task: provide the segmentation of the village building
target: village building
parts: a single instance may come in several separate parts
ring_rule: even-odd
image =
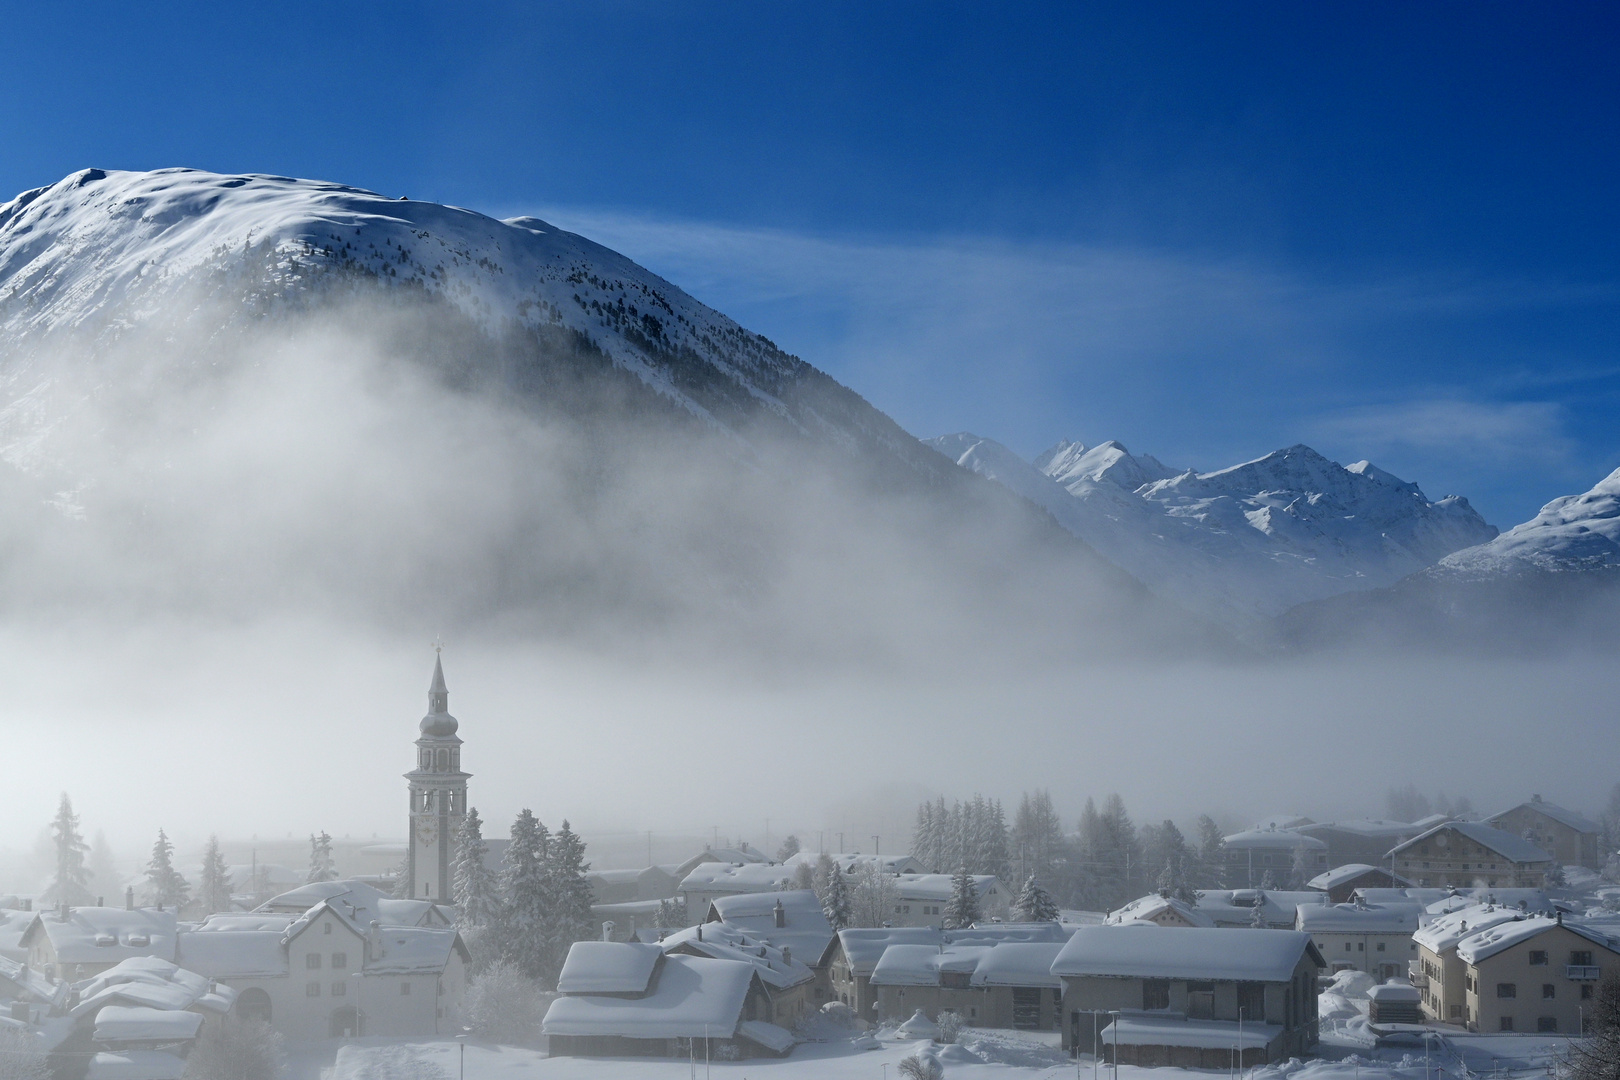
[[[833,938],[834,932],[815,893],[810,890],[790,890],[776,893],[746,894],[719,898],[710,905],[704,922],[718,923],[779,947],[791,948],[793,955],[815,966]]]
[[[1307,933],[1282,930],[1193,928],[1163,929],[1139,922],[1120,926],[1080,927],[1059,953],[1050,970],[1062,979],[1063,1046],[1072,1053],[1091,1053],[1107,1060],[1140,1065],[1216,1069],[1273,1062],[1308,1053],[1317,1040],[1317,972],[1326,965]]]
[[[752,963],[666,952],[661,946],[631,942],[585,941],[572,945],[558,980],[558,996],[550,1005],[541,1027],[552,1056],[649,1056],[709,1059],[784,1055],[795,1041],[791,1033],[764,1018],[769,1011],[769,997]]]
[[[1394,871],[1422,887],[1494,888],[1499,887],[1542,888],[1553,856],[1522,837],[1480,822],[1446,822],[1390,850]]]
[[[1108,926],[1138,921],[1153,923],[1160,926],[1186,928],[1215,926],[1212,916],[1197,906],[1179,898],[1150,894],[1109,913],[1104,921]]]
[[[1537,847],[1551,854],[1558,866],[1577,865],[1596,870],[1603,867],[1610,853],[1604,850],[1602,825],[1568,809],[1546,801],[1537,793],[1529,801],[1489,818],[1488,824],[1511,834],[1525,838]]]
[[[1322,841],[1327,847],[1328,866],[1336,867],[1353,863],[1377,865],[1381,863],[1387,864],[1387,853],[1393,848],[1425,830],[1408,823],[1376,819],[1356,819],[1335,822],[1313,823],[1298,827],[1297,832]]]
[[[1320,905],[1322,893],[1312,890],[1237,889],[1233,890],[1203,890],[1198,893],[1197,911],[1218,928],[1234,928],[1247,929],[1255,927],[1255,907],[1259,906],[1263,928],[1293,930],[1295,925],[1298,908],[1303,905]]]
[[[764,992],[764,1005],[754,1017],[790,1030],[822,1004],[816,995],[817,977],[811,966],[788,945],[779,946],[720,922],[709,922],[668,934],[660,944],[666,954],[678,954],[736,961],[753,967]]]
[[[1063,942],[1002,942],[945,945],[899,944],[887,948],[875,966],[869,982],[876,998],[875,1019],[903,1020],[919,1010],[936,1021],[942,1012],[953,1011],[968,1025],[984,1027],[1055,1030],[1062,983],[1050,970]]]
[[[954,883],[953,875],[941,874],[901,873],[885,879],[889,890],[886,921],[895,926],[942,926]],[[981,920],[986,921],[1005,918],[1009,911],[1011,899],[995,875],[971,875],[978,901]]]
[[[1462,939],[1455,949],[1463,971],[1464,998],[1462,1022],[1474,1032],[1520,1032],[1584,1034],[1585,1016],[1594,1010],[1597,985],[1607,972],[1613,973],[1620,962],[1620,940],[1590,925],[1568,920],[1560,913],[1551,918],[1541,915],[1497,924]]]
[[[1269,877],[1271,888],[1286,887],[1292,877],[1299,876],[1301,881],[1315,876],[1329,867],[1327,843],[1291,829],[1268,828],[1244,831],[1224,838],[1225,882],[1252,888],[1266,886]]]
[[[937,950],[950,945],[985,945],[1016,942],[1037,943],[1063,943],[1075,927],[1058,923],[1003,923],[999,924],[980,924],[961,930],[945,930],[935,927],[848,928],[837,932],[815,966],[825,974],[832,998],[852,1007],[862,1019],[874,1019],[879,1006],[876,991],[871,982],[873,973],[888,947],[903,945],[924,945]]]
[[[642,869],[594,870],[585,874],[592,891],[593,905],[604,905],[640,902],[654,902],[675,897],[681,880],[664,867],[650,866]]]
[[[705,863],[720,863],[730,865],[742,865],[773,862],[766,854],[753,848],[744,840],[737,848],[704,846],[703,850],[668,870],[678,881],[684,878],[699,866]]]
[[[1417,946],[1412,936],[1419,924],[1419,911],[1413,904],[1385,907],[1349,903],[1345,904],[1301,905],[1297,910],[1296,930],[1308,933],[1333,974],[1346,970],[1364,971],[1380,982],[1409,975],[1412,960],[1417,959]]]
[[[1516,908],[1486,903],[1479,903],[1436,917],[1412,935],[1418,949],[1418,957],[1409,975],[1410,983],[1419,990],[1424,1014],[1430,1022],[1464,1025],[1466,1004],[1465,965],[1457,954],[1458,944],[1469,936],[1501,923],[1524,919],[1527,913]]]
[[[763,861],[738,865],[715,862],[702,862],[682,878],[678,886],[678,892],[685,902],[690,916],[700,918],[718,898],[752,893],[779,892],[794,889],[794,872],[781,864]]]
[[[34,913],[18,944],[30,966],[50,977],[72,982],[92,977],[132,957],[152,957],[172,962],[176,959],[177,919],[175,912],[153,908],[69,907],[61,905],[51,910]]]
[[[1337,866],[1311,879],[1306,883],[1308,888],[1324,892],[1331,903],[1338,904],[1351,901],[1358,891],[1371,888],[1384,889],[1403,889],[1413,884],[1384,868],[1364,863],[1349,863]]]

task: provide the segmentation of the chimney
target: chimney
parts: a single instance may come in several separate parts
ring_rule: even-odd
[[[697,927],[697,932],[696,939],[699,943],[703,941],[703,929],[701,923]]]
[[[133,886],[126,886],[125,900],[126,906],[126,910],[134,910],[135,903]]]
[[[1556,920],[1556,925],[1561,927],[1563,924],[1563,912],[1561,908],[1556,910],[1555,918]]]
[[[605,942],[609,942],[613,941],[613,933],[615,926],[614,921],[603,921],[601,929],[601,940]]]
[[[1532,803],[1540,803],[1542,799],[1541,795],[1538,793],[1532,795]]]
[[[368,925],[368,932],[362,959],[381,959],[383,953],[380,926],[378,920],[371,920]],[[365,954],[369,951],[369,956]]]
[[[792,963],[791,947],[783,945],[781,952],[782,958],[785,966]]]
[[[775,903],[773,910],[774,922],[776,928],[786,928],[786,916],[785,909],[779,898]]]

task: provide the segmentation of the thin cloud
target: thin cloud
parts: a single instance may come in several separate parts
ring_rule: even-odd
[[[1452,399],[1437,399],[1362,406],[1319,418],[1314,425],[1321,438],[1367,447],[1370,452],[1412,449],[1480,458],[1503,463],[1529,461],[1559,465],[1570,459],[1576,444],[1566,435],[1564,408],[1554,401],[1487,402]]]

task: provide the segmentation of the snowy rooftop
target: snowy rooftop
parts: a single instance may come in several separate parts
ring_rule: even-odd
[[[1410,823],[1379,819],[1353,819],[1347,820],[1314,824],[1305,828],[1324,831],[1331,830],[1370,838],[1385,838],[1398,839],[1422,831]]]
[[[1542,915],[1521,920],[1498,923],[1466,937],[1457,946],[1457,956],[1466,963],[1474,964],[1559,926],[1579,935],[1612,952],[1620,952],[1620,941],[1593,927],[1571,920],[1560,922]]]
[[[1323,894],[1314,890],[1295,891],[1262,889],[1237,889],[1233,890],[1203,890],[1198,895],[1198,909],[1217,925],[1244,927],[1251,923],[1256,899],[1260,898],[1266,922],[1273,926],[1294,925],[1298,907],[1305,905],[1320,905]]]
[[[1109,914],[1106,921],[1114,925],[1135,920],[1153,922],[1164,916],[1173,915],[1182,919],[1194,926],[1214,927],[1214,921],[1209,914],[1192,905],[1173,897],[1167,898],[1154,893],[1129,903]]]
[[[681,879],[678,887],[681,892],[759,892],[791,889],[795,871],[780,864],[760,862],[734,865],[705,861]]]
[[[90,1061],[84,1080],[181,1080],[185,1070],[185,1061],[180,1057],[165,1050],[130,1050],[126,1051],[107,1051],[96,1053]]]
[[[1240,1024],[1232,1021],[1190,1020],[1173,1016],[1125,1015],[1119,1017],[1102,1030],[1101,1037],[1105,1045],[1170,1046],[1227,1049],[1241,1047],[1246,1049],[1265,1047],[1282,1032],[1281,1026],[1253,1023]]]
[[[847,874],[853,874],[858,867],[874,866],[883,872],[892,874],[925,872],[926,868],[912,856],[903,854],[886,856],[855,853],[829,854],[835,866]],[[820,854],[806,851],[800,851],[786,860],[783,865],[794,871],[802,864],[814,868],[820,860]]]
[[[759,937],[717,921],[681,930],[667,936],[661,945],[666,953],[680,951],[746,963],[754,967],[761,980],[767,985],[779,989],[798,985],[814,978],[814,973],[805,961],[815,959],[814,955],[804,958],[793,953],[790,946],[788,956],[784,957],[781,945],[768,944]]]
[[[660,946],[629,942],[579,941],[570,947],[558,980],[558,991],[564,994],[599,993],[644,994],[664,953]]]
[[[1436,918],[1427,925],[1413,934],[1414,941],[1420,946],[1438,955],[1456,946],[1471,934],[1498,924],[1525,918],[1524,914],[1514,908],[1483,904],[1476,904]]]
[[[873,985],[919,986],[938,986],[942,972],[954,972],[970,977],[977,967],[981,958],[994,947],[986,945],[933,946],[920,944],[892,945],[885,951],[872,972],[871,981]]]
[[[0,993],[0,998],[11,999],[33,1000],[42,1003],[60,1003],[66,1000],[69,991],[66,985],[53,980],[22,962],[0,957],[0,988],[6,992]]]
[[[1526,808],[1536,811],[1570,828],[1583,833],[1602,833],[1604,826],[1576,812],[1555,804],[1543,800],[1538,796],[1529,801],[1522,803],[1488,819],[1493,822],[1515,810]]]
[[[795,956],[812,962],[824,952],[834,933],[814,892],[807,890],[793,890],[782,892],[752,893],[717,897],[711,904],[711,914],[725,924],[777,945],[789,945]],[[781,903],[785,926],[776,927],[776,906]]]
[[[77,907],[69,909],[67,920],[61,920],[54,911],[39,912],[25,937],[30,940],[34,934],[43,933],[49,940],[59,962],[70,964],[90,964],[111,963],[133,956],[155,956],[172,960],[175,955],[177,920],[174,912],[143,908]]]
[[[1327,844],[1316,838],[1286,829],[1246,830],[1224,838],[1227,849],[1281,850],[1290,852],[1302,848],[1313,851],[1327,851]]]
[[[183,1011],[197,1006],[220,1014],[228,1013],[236,997],[236,990],[214,983],[210,978],[155,957],[134,957],[123,961],[93,978],[78,984],[79,1001],[70,1012],[75,1017],[91,1014],[108,1005],[121,1005]]]
[[[871,974],[887,948],[894,945],[911,944],[927,945],[936,948],[944,944],[944,932],[934,927],[889,927],[885,928],[855,928],[838,931],[837,936],[851,970],[858,975],[867,976]]]
[[[1354,895],[1367,903],[1386,906],[1405,903],[1424,908],[1437,901],[1443,900],[1453,894],[1450,890],[1443,888],[1411,887],[1399,888],[1377,887],[1364,887],[1354,890]]]
[[[1242,980],[1281,982],[1290,980],[1303,954],[1321,964],[1308,934],[1284,930],[1186,928],[1169,930],[1139,923],[1125,926],[1083,927],[1077,930],[1055,960],[1051,972],[1061,976],[1094,976]]]
[[[1332,932],[1413,934],[1418,928],[1419,912],[1413,905],[1396,905],[1387,907],[1372,905],[1336,904],[1332,905],[1301,905],[1297,910],[1296,929],[1309,933]]]
[[[172,1042],[187,1041],[195,1038],[205,1018],[197,1012],[156,1009],[148,1007],[110,1005],[100,1010],[95,1019],[94,1038],[98,1043],[139,1042]]]
[[[1371,873],[1387,875],[1398,881],[1406,880],[1397,875],[1393,875],[1387,869],[1366,864],[1352,863],[1336,867],[1314,877],[1307,883],[1310,888],[1320,890],[1325,892]]]
[[[1453,831],[1495,852],[1511,862],[1520,863],[1543,863],[1551,861],[1551,856],[1531,842],[1513,834],[1479,822],[1466,822],[1452,821],[1431,829],[1394,848],[1389,854],[1393,855],[1424,842],[1431,837],[1446,831]]]
[[[359,932],[364,930],[372,920],[386,926],[451,926],[452,920],[443,908],[429,901],[394,898],[370,885],[356,880],[339,880],[306,884],[272,898],[257,908],[256,912],[301,914],[323,902]]]
[[[444,971],[450,960],[452,952],[461,951],[464,961],[468,958],[456,930],[425,927],[383,926],[361,969],[367,974],[432,974]]]
[[[1373,987],[1368,993],[1369,1000],[1381,1003],[1409,1002],[1416,1003],[1421,1001],[1421,993],[1409,983],[1392,981]]]
[[[1479,888],[1457,890],[1429,903],[1425,907],[1426,912],[1432,915],[1439,915],[1481,904],[1490,904],[1498,907],[1515,908],[1524,912],[1553,912],[1557,906],[1544,890],[1528,888]]]
[[[680,879],[705,862],[732,865],[740,865],[754,863],[765,863],[770,861],[766,854],[745,844],[740,848],[713,848],[706,846],[703,851],[671,869],[672,875]]]
[[[5,908],[0,908],[0,957],[21,960],[27,956],[20,943],[22,936],[35,917],[36,912]]]
[[[1061,987],[1061,979],[1052,973],[1052,967],[1064,944],[1060,942],[1005,942],[994,945],[982,955],[972,977],[972,986]]]
[[[899,874],[892,879],[892,888],[896,898],[904,900],[949,901],[952,890],[953,874]],[[992,875],[971,875],[976,891],[982,897],[997,893],[998,879]]]
[[[628,998],[599,995],[560,996],[553,1001],[541,1026],[544,1035],[590,1035],[656,1039],[706,1037],[729,1038],[734,1034],[755,972],[751,966],[733,961],[677,955],[666,956],[654,989],[644,997]]]
[[[180,935],[178,962],[188,969],[213,978],[275,977],[287,975],[289,971],[288,954],[283,942],[284,929],[245,929],[224,931],[213,926],[211,919],[199,928]]]

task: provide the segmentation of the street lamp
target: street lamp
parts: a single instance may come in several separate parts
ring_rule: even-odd
[[[465,1031],[455,1036],[458,1043],[459,1073],[460,1080],[465,1080],[465,1048],[467,1035]]]

